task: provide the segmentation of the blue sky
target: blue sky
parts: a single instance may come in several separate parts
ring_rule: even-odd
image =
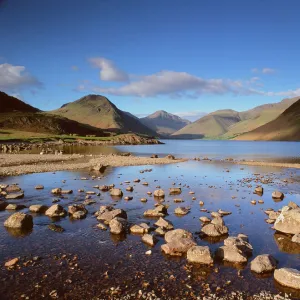
[[[120,108],[138,115],[148,114],[161,109],[187,117],[196,118],[199,114],[225,108],[245,110],[261,104],[279,101],[284,98],[300,95],[299,57],[300,49],[299,31],[300,27],[300,0],[281,1],[271,0],[250,1],[232,0],[223,1],[177,0],[89,0],[85,1],[73,0],[0,0],[0,90],[19,97],[25,101],[43,110],[50,110],[91,93],[101,94],[107,97]]]

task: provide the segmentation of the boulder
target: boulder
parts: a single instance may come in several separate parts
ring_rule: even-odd
[[[187,260],[191,263],[207,264],[211,264],[213,263],[213,259],[209,248],[208,246],[192,246],[187,252]]]
[[[288,206],[294,209],[294,208],[298,208],[299,206],[294,202],[290,201],[288,204]]]
[[[189,213],[190,212],[190,208],[182,207],[177,207],[175,210],[175,214],[180,215],[185,215]]]
[[[257,188],[256,186],[254,193],[260,195],[264,194],[263,193],[263,187],[259,186]]]
[[[107,209],[107,210],[102,211],[104,212],[100,212],[97,218],[98,221],[105,221],[103,222],[108,223],[112,220],[117,217],[125,219],[127,219],[127,213],[122,209],[115,209],[111,210]],[[101,211],[101,207],[100,210]]]
[[[203,223],[210,223],[211,221],[211,219],[205,216],[203,216],[198,219]]]
[[[189,238],[178,238],[180,239],[176,239],[172,240],[166,244],[164,244],[161,246],[161,250],[166,254],[173,256],[181,256],[188,251],[191,247],[196,246],[196,244],[193,239]],[[166,235],[168,233],[167,231]]]
[[[32,205],[29,207],[29,211],[35,213],[45,213],[48,208],[49,207],[44,205],[40,205],[36,204],[38,205]]]
[[[21,191],[21,189],[18,185],[14,184],[12,185],[10,185],[5,189],[7,193],[16,193]]]
[[[59,225],[55,224],[49,224],[48,227],[49,229],[55,232],[61,233],[64,232],[64,228]]]
[[[181,188],[177,187],[173,187],[175,188],[170,188],[169,190],[169,194],[172,195],[176,195],[181,194]]]
[[[26,206],[21,204],[17,204],[11,203],[7,205],[5,209],[8,210],[20,210],[26,208]]]
[[[164,236],[166,232],[166,230],[160,227],[158,227],[158,229],[157,227],[155,231],[158,235],[163,236]]]
[[[40,189],[44,189],[44,186],[42,185],[37,185],[36,184],[35,189],[40,190]]]
[[[230,237],[224,240],[224,245],[217,249],[216,253],[216,257],[219,259],[233,263],[239,263],[237,264],[245,263],[248,261],[248,257],[252,255],[253,248],[252,247],[249,243],[242,238],[240,237]]]
[[[81,204],[75,204],[68,207],[68,212],[70,215],[74,215],[75,213],[80,211],[84,213],[86,215],[88,212],[86,208],[85,209],[85,205]]]
[[[143,234],[142,241],[148,245],[153,246],[156,244],[157,240],[155,236],[150,234],[145,234],[144,236]]]
[[[5,197],[7,200],[12,199],[10,200],[15,199],[20,199],[24,197],[24,193],[22,192],[20,192],[18,193],[7,194]]]
[[[150,209],[144,212],[144,216],[151,217],[164,217],[167,213],[167,208],[163,205],[159,205],[154,208],[155,209]]]
[[[188,239],[192,239],[192,233],[183,229],[173,229],[175,230],[168,231],[165,235],[165,241],[168,243],[172,241],[186,238]]]
[[[232,214],[232,212],[221,210],[223,209],[219,209],[218,212],[221,216],[226,216]]]
[[[300,233],[300,208],[291,209],[293,208],[286,206],[284,207],[283,207],[281,212],[276,221],[274,225],[275,230],[285,233],[290,234],[296,234]]]
[[[62,189],[60,188],[55,188],[51,190],[51,193],[54,194],[61,194]]]
[[[55,204],[56,205],[52,205],[45,213],[45,215],[49,216],[50,217],[64,217],[66,215],[66,211],[64,209],[61,205]]]
[[[99,187],[99,191],[100,190],[104,192],[109,191],[109,186],[105,185],[103,185]]]
[[[130,227],[130,231],[131,233],[140,234],[144,234],[148,232],[148,229],[145,228],[140,225],[134,225]]]
[[[272,194],[272,198],[275,199],[281,199],[282,200],[284,198],[284,194],[283,193],[278,191],[274,191]]]
[[[295,289],[300,289],[300,271],[295,269],[289,268],[283,268],[275,270],[274,275],[274,279],[279,283],[284,286]]]
[[[261,274],[262,273],[266,273],[271,272],[275,270],[277,265],[277,262],[275,258],[268,254],[264,254],[262,255],[258,255],[255,259],[251,261],[250,267],[253,272]]]
[[[121,189],[117,188],[112,188],[110,191],[110,195],[116,197],[122,197],[123,195],[123,193]]]
[[[174,155],[170,155],[170,154],[166,156],[166,158],[171,160],[175,160],[175,156]]]
[[[150,156],[152,157],[150,158],[158,158],[158,155],[154,154]]]
[[[110,232],[113,234],[120,234],[125,233],[127,224],[127,220],[119,217],[117,217],[113,219],[109,222]]]
[[[155,196],[153,197],[164,198],[165,196],[165,194],[164,190],[160,189],[159,190],[155,190],[153,194]]]
[[[279,217],[280,213],[281,212],[277,212],[273,211],[269,213],[269,219],[271,220],[275,220]]]
[[[9,228],[24,229],[32,229],[33,227],[33,220],[32,216],[24,213],[23,213],[18,212],[13,214],[4,222],[4,226]]]
[[[300,233],[296,234],[292,237],[292,242],[295,243],[300,244]]]
[[[161,217],[160,217],[158,221],[153,225],[155,225],[163,229],[170,230],[174,229],[174,228],[173,224],[169,221],[166,220]]]
[[[220,220],[216,218],[214,218],[211,223],[206,225],[202,227],[201,231],[206,235],[212,237],[218,237],[224,235],[226,235],[228,232],[228,228],[224,225],[219,224],[215,224],[212,222],[217,222]]]

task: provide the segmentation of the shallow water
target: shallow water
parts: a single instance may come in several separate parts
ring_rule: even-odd
[[[159,237],[159,242],[152,250],[152,255],[148,256],[144,253],[151,248],[142,243],[140,236],[130,234],[120,237],[112,235],[95,227],[98,223],[93,214],[102,205],[112,204],[127,211],[129,224],[146,222],[152,225],[156,220],[143,217],[143,212],[153,207],[156,202],[154,198],[147,195],[147,191],[154,191],[159,184],[166,191],[175,183],[182,186],[182,194],[178,196],[166,196],[164,203],[169,205],[167,219],[173,222],[175,228],[183,228],[191,231],[199,245],[208,245],[213,252],[222,245],[222,241],[214,241],[201,238],[199,234],[201,228],[199,218],[209,214],[200,211],[199,200],[205,201],[204,207],[211,211],[221,209],[231,211],[232,215],[224,217],[225,224],[229,227],[229,235],[247,234],[254,249],[253,258],[259,254],[272,254],[279,262],[278,267],[292,267],[300,270],[300,247],[291,242],[289,237],[276,234],[265,221],[264,209],[270,208],[279,209],[290,201],[300,204],[300,170],[235,165],[223,163],[189,161],[184,163],[158,166],[151,166],[153,171],[140,174],[141,166],[137,167],[108,168],[102,179],[91,179],[92,173],[85,171],[34,174],[0,179],[0,183],[18,183],[25,191],[25,199],[10,201],[27,205],[38,204],[52,205],[51,188],[58,187],[75,190],[73,194],[60,199],[59,203],[66,208],[72,203],[82,203],[85,197],[85,193],[77,193],[78,189],[99,191],[92,186],[113,183],[124,190],[124,196],[133,195],[133,201],[111,199],[109,193],[101,192],[101,197],[91,196],[98,202],[87,207],[89,213],[86,219],[74,221],[66,217],[56,221],[41,215],[34,215],[34,229],[22,236],[8,231],[0,225],[0,263],[0,291],[1,299],[18,299],[23,294],[39,300],[43,294],[46,298],[52,290],[57,290],[59,297],[67,299],[90,299],[95,296],[108,300],[114,292],[116,299],[122,295],[154,290],[157,296],[164,298],[190,299],[209,292],[203,288],[202,283],[209,283],[212,293],[219,287],[226,292],[241,290],[251,294],[265,289],[275,293],[288,291],[297,299],[300,295],[295,291],[287,290],[275,284],[272,275],[265,278],[258,278],[249,270],[250,258],[248,265],[241,268],[240,277],[236,267],[215,262],[214,267],[202,267],[188,265],[185,258],[169,258],[161,253],[160,246],[163,242],[163,238]],[[22,266],[20,270],[7,271],[3,266],[5,261],[17,256],[24,257],[40,256],[41,260],[34,265]],[[272,178],[273,182],[264,186],[264,196],[253,195],[256,184],[257,173],[266,178]],[[177,206],[190,206],[192,211],[187,215],[182,217],[175,216],[174,211]],[[276,188],[287,194],[283,201],[275,202],[270,195]],[[66,229],[64,233],[57,233],[49,230],[47,226],[52,221]],[[133,193],[125,192],[125,180],[129,180],[134,187]],[[3,210],[0,214],[0,224],[12,213]],[[252,205],[249,201],[263,199],[265,204]],[[69,264],[74,256],[78,257],[78,267]],[[38,184],[43,184],[46,189],[37,191],[33,188]],[[174,203],[173,198],[184,198],[184,203]],[[147,203],[140,203],[142,196],[148,199]],[[140,178],[142,183],[133,183],[134,178]],[[143,180],[149,182],[148,187],[142,185]],[[112,292],[111,287],[120,289]],[[89,180],[79,180],[87,176]],[[192,190],[196,195],[188,194]],[[230,285],[226,285],[226,281],[231,281]],[[289,179],[286,184],[282,179]],[[198,198],[194,202],[192,196]],[[61,257],[65,254],[67,258]]]

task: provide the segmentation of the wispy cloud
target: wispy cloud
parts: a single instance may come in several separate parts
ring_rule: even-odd
[[[258,68],[254,68],[250,70],[254,73],[268,74],[272,74],[276,73],[276,69],[265,67],[265,68],[260,69]]]
[[[168,95],[175,98],[186,97],[197,97],[202,94],[216,94],[220,95],[228,93],[240,95],[254,94],[253,90],[243,85],[242,81],[226,79],[206,79],[195,76],[185,72],[166,71],[162,71],[154,74],[141,77],[140,79],[129,83],[119,87],[105,87],[95,86],[92,88],[93,92],[102,93],[113,95],[122,96],[153,97],[161,95]]]
[[[123,82],[128,80],[129,79],[129,75],[125,72],[118,68],[112,61],[102,57],[93,57],[95,58],[90,58],[89,61],[93,67],[101,69],[100,70],[100,79],[104,81],[110,81]]]
[[[16,66],[6,63],[2,64],[0,64],[0,90],[2,90],[10,92],[15,92],[25,87],[42,87],[42,83],[36,78],[27,72],[24,66]]]

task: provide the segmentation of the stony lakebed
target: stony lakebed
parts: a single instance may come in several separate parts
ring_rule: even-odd
[[[291,269],[300,270],[299,222],[300,186],[300,169],[241,165],[223,162],[219,163],[200,160],[161,165],[109,167],[102,173],[86,170],[47,172],[0,178],[1,189],[0,234],[0,291],[1,299],[200,299],[300,299],[300,275]],[[294,223],[286,224],[287,219]]]

